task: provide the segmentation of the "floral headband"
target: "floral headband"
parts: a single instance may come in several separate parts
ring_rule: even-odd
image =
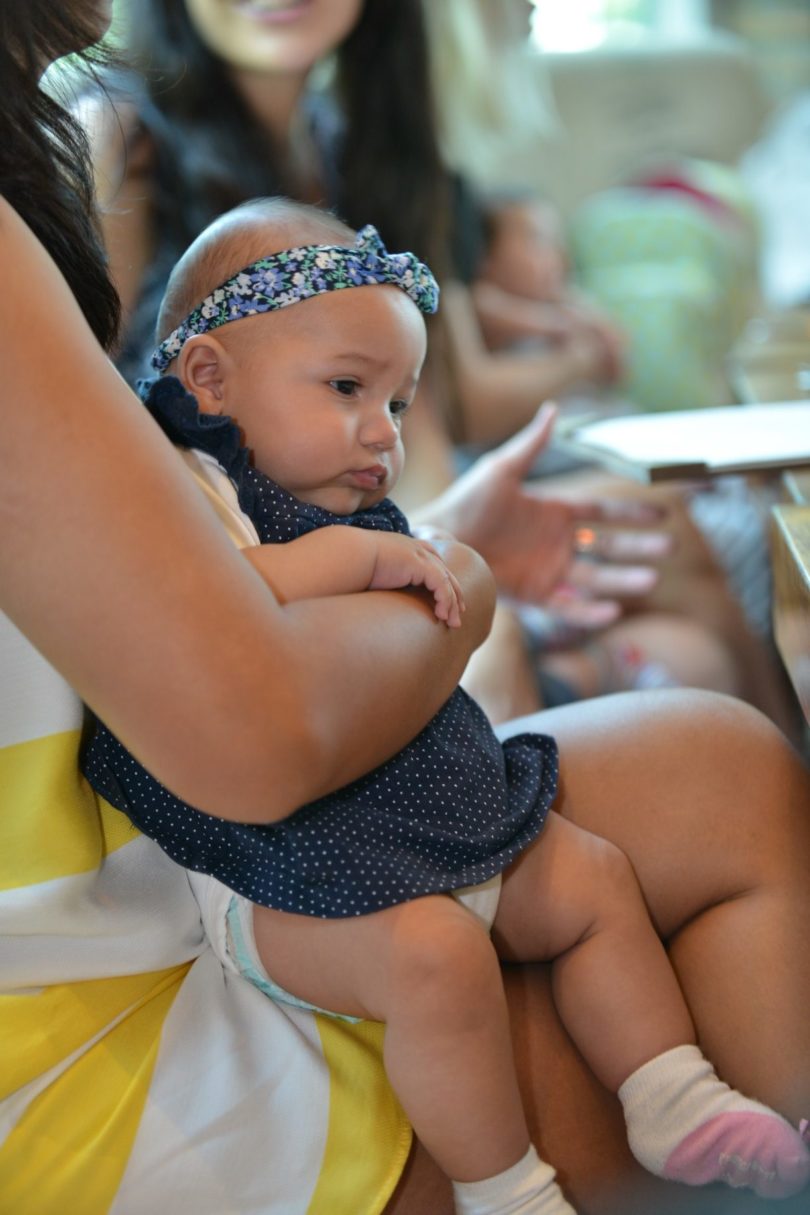
[[[207,296],[156,349],[151,358],[152,367],[159,372],[164,371],[179,353],[187,339],[245,317],[286,307],[324,292],[379,283],[396,285],[406,292],[423,313],[431,314],[437,311],[439,288],[430,270],[411,253],[389,254],[373,225],[367,225],[358,233],[354,247],[323,245],[302,246],[281,251],[256,260],[223,283]]]

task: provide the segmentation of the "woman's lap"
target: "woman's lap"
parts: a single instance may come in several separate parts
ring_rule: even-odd
[[[553,733],[560,743],[562,786],[556,809],[623,847],[633,861],[653,913],[666,935],[704,1046],[724,1078],[797,1118],[810,1112],[810,1032],[806,1010],[810,1001],[810,963],[806,943],[810,922],[810,800],[807,771],[768,721],[742,703],[700,693],[629,694],[546,712],[503,728],[501,734],[530,729]],[[508,967],[504,972],[519,1073],[532,1132],[541,1154],[558,1168],[562,1184],[581,1215],[672,1215],[688,1211],[690,1215],[795,1215],[804,1210],[806,1195],[774,1205],[716,1186],[701,1192],[657,1180],[630,1157],[619,1102],[596,1082],[562,1029],[551,999],[550,966]],[[450,1189],[419,1145],[386,1215],[451,1215]]]
[[[501,736],[523,730],[541,730],[556,736],[560,749],[561,787],[555,807],[564,816],[623,848],[633,863],[658,928],[667,939],[707,907],[747,891],[762,881],[777,880],[796,863],[796,850],[810,849],[810,777],[792,748],[765,717],[738,700],[690,689],[648,693],[632,692],[549,710],[498,729]]]
[[[769,720],[740,702],[703,693],[681,691],[606,698],[576,712],[554,711],[538,719],[560,742],[563,787],[556,809],[623,848],[633,862],[652,916],[665,939],[704,1048],[724,1079],[797,1120],[810,1112],[810,953],[805,946],[810,926],[810,779],[806,767]]]
[[[711,1215],[804,1215],[807,1193],[790,1200],[769,1203],[719,1185],[699,1190],[656,1178],[635,1161],[628,1148],[624,1123],[618,1100],[597,1083],[566,1035],[554,1010],[550,987],[550,966],[508,967],[504,973],[517,1059],[531,1131],[540,1154],[557,1168],[560,1182],[579,1215]],[[451,1188],[420,1144],[416,1144],[399,1187],[384,1215],[453,1215]]]

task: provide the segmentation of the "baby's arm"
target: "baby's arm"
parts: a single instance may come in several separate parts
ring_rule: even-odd
[[[464,606],[460,585],[432,543],[404,535],[335,524],[307,534],[286,544],[268,544],[244,549],[243,553],[282,603],[304,599],[362,592],[371,589],[395,589],[423,586],[434,596],[436,616],[450,627],[459,627]]]

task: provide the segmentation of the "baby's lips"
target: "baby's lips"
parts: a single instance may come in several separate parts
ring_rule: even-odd
[[[347,475],[358,487],[369,489],[373,489],[378,488],[385,483],[388,477],[388,469],[383,465],[378,464],[365,469],[357,469],[349,470]]]

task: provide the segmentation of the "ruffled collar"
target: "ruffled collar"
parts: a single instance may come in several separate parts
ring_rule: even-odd
[[[173,376],[138,380],[137,389],[144,404],[172,442],[179,446],[198,449],[215,458],[233,480],[239,479],[249,462],[249,452],[243,445],[239,429],[229,416],[208,414],[200,411],[196,398],[186,391],[180,380]]]
[[[144,404],[172,443],[178,446],[199,450],[215,459],[236,487],[240,509],[253,521],[262,543],[285,542],[321,527],[338,524],[409,534],[407,519],[387,497],[371,508],[346,516],[334,514],[320,507],[302,502],[252,465],[239,428],[231,417],[201,412],[196,399],[174,375],[138,380],[137,389]]]

